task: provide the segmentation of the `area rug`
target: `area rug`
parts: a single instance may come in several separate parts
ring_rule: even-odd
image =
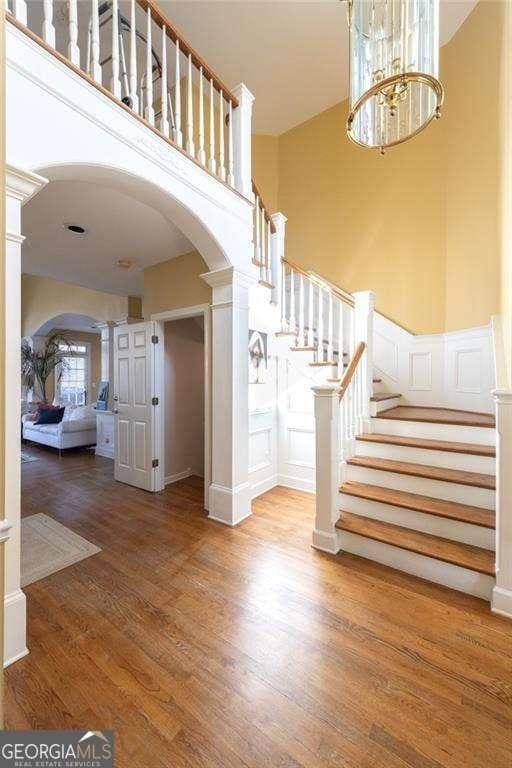
[[[99,548],[58,522],[43,513],[39,513],[21,519],[21,587],[35,582],[101,551]]]
[[[37,461],[39,457],[32,456],[29,454],[23,451],[21,451],[21,462],[28,462]]]

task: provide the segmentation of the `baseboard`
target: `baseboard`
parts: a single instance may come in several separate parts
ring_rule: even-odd
[[[279,478],[277,474],[275,474],[268,478],[259,481],[251,485],[251,498],[253,499],[265,493],[275,487],[279,484]]]
[[[277,485],[289,488],[295,490],[297,490],[315,494],[315,484],[313,481],[302,478],[280,474],[277,479]]]
[[[313,532],[312,541],[312,545],[315,549],[332,554],[337,554],[340,549],[339,537],[337,533],[326,533],[315,529]]]
[[[16,591],[5,596],[4,601],[4,667],[6,667],[28,654],[28,650],[26,644],[26,597],[20,588]]]
[[[195,474],[190,466],[188,469],[178,473],[171,475],[166,476],[164,479],[164,484],[165,486],[187,478]]]
[[[512,591],[496,586],[493,587],[491,601],[491,608],[492,612],[498,614],[507,618],[512,619]]]
[[[243,483],[235,488],[231,488],[212,483],[209,488],[209,519],[232,527],[237,525],[251,515],[251,494],[252,490],[249,483]]]

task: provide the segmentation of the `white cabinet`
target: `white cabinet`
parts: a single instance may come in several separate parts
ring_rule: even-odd
[[[102,456],[107,458],[114,459],[115,455],[115,438],[114,415],[112,411],[97,411],[96,415],[97,423],[97,434],[96,455]]]

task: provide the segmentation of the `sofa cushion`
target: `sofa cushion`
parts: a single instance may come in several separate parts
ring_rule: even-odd
[[[78,406],[73,409],[70,413],[68,419],[70,421],[81,420],[86,419],[95,418],[95,411],[92,405],[86,405],[84,406]]]
[[[47,434],[57,436],[61,433],[61,423],[56,424],[47,424],[35,425],[40,428],[38,429],[39,433]]]
[[[59,425],[63,433],[78,432],[83,431],[96,430],[96,417],[92,418],[84,418],[80,420],[72,420],[64,421]]]

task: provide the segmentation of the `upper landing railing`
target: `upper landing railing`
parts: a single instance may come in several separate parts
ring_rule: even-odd
[[[33,2],[25,0],[6,0],[7,18],[82,76],[135,115],[166,140],[219,180],[252,201],[253,197],[251,175],[251,126],[252,96],[242,84],[231,91],[178,31],[153,0],[78,0]]]

